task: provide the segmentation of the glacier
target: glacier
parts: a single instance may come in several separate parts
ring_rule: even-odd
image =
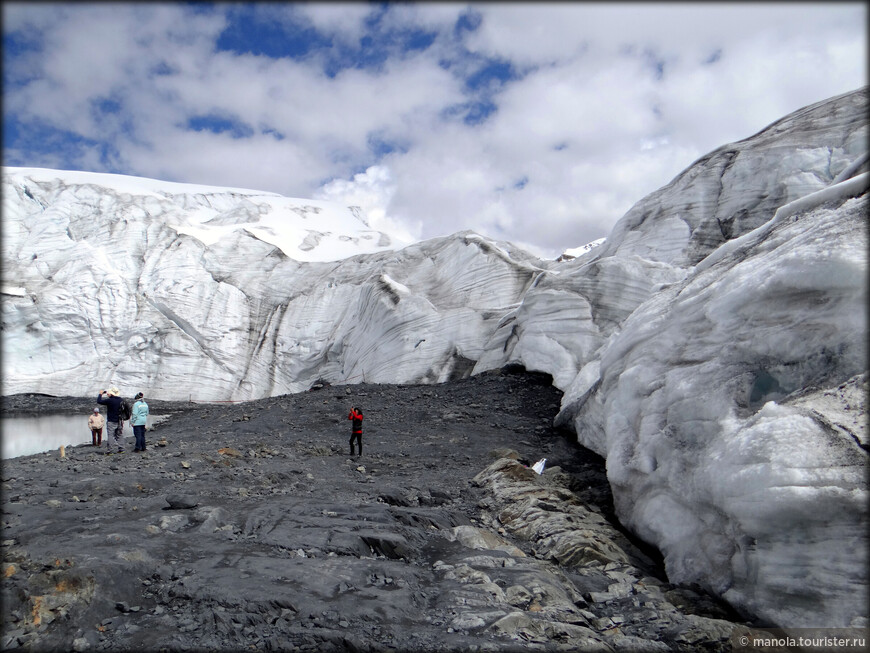
[[[564,394],[558,422],[572,427],[581,443],[605,457],[619,520],[663,553],[669,579],[704,585],[738,607],[775,625],[808,627],[866,625],[867,571],[867,452],[865,407],[867,390],[867,93],[865,89],[799,110],[742,142],[726,145],[694,163],[667,186],[640,201],[616,225],[604,244],[542,276],[494,333],[476,372],[510,362],[549,371]]]
[[[469,372],[497,318],[517,304],[539,269],[531,255],[468,233],[393,250],[391,236],[371,229],[347,207],[231,190],[141,183],[115,175],[98,175],[84,181],[79,173],[26,169],[3,170],[4,392],[89,393],[108,384],[146,389],[156,399],[243,400],[306,390],[316,382],[438,382]]]
[[[240,189],[212,188],[111,175],[26,168],[3,169],[3,393],[91,394],[110,384],[159,399],[243,400],[306,390],[319,383],[437,383],[511,365],[549,373],[564,395],[557,422],[574,431],[579,442],[604,457],[621,523],[662,552],[670,581],[699,584],[764,622],[784,627],[866,626],[867,570],[866,326],[868,141],[866,88],[803,108],[744,140],[723,146],[694,162],[666,186],[642,199],[619,221],[605,240],[556,261],[542,260],[512,245],[467,231],[410,245],[369,227],[358,209]]]

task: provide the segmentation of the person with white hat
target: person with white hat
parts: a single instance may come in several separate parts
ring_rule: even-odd
[[[106,423],[107,447],[106,455],[112,454],[113,442],[118,454],[124,452],[123,443],[123,419],[121,415],[121,407],[124,401],[119,395],[119,391],[116,387],[112,387],[108,391],[102,390],[97,399],[97,403],[107,405]]]
[[[102,433],[104,425],[104,419],[100,412],[99,407],[95,407],[92,414],[88,417],[88,425],[92,434],[92,446],[97,447],[101,445],[102,439]]]

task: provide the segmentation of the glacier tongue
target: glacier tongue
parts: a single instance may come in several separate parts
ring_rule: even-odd
[[[605,457],[619,517],[631,529],[663,551],[670,580],[702,584],[749,613],[781,626],[842,626],[867,624],[862,600],[868,590],[866,445],[867,335],[867,89],[797,111],[749,139],[725,146],[696,162],[670,184],[636,204],[616,226],[604,244],[546,274],[526,293],[512,320],[501,322],[475,372],[514,362],[551,373],[564,394],[558,422],[573,427],[580,442]],[[844,385],[860,388],[846,412],[832,399]]]
[[[316,382],[439,382],[512,364],[550,373],[564,395],[557,421],[574,430],[580,442],[605,457],[618,515],[627,526],[663,552],[671,581],[699,583],[764,621],[787,627],[866,625],[867,567],[866,335],[867,269],[867,88],[801,109],[752,137],[715,150],[630,209],[604,242],[567,261],[541,261],[511,246],[468,232],[404,246],[369,228],[349,209],[249,191],[172,185],[147,180],[30,169],[3,169],[3,327],[4,393],[87,394],[112,383],[128,394],[141,389],[154,398],[211,400],[246,399],[306,390]]]
[[[574,425],[579,434],[600,430],[619,517],[631,528],[663,550],[670,578],[704,583],[734,603],[780,624],[810,618],[814,626],[848,626],[855,615],[852,591],[866,585],[866,546],[856,546],[866,532],[866,452],[849,433],[834,431],[812,413],[791,405],[790,397],[806,388],[834,388],[866,371],[865,275],[866,269],[865,201],[852,200],[835,210],[826,210],[778,226],[743,256],[733,256],[648,300],[633,313],[602,355],[598,395],[575,414]],[[811,592],[795,572],[796,560],[814,578]],[[803,612],[812,603],[812,616]]]

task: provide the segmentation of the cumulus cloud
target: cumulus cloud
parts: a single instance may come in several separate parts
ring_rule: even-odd
[[[4,3],[4,164],[117,172],[185,182],[252,188],[298,197],[329,199],[364,208],[373,227],[418,240],[470,228],[548,256],[606,235],[620,215],[708,151],[748,136],[798,108],[866,84],[866,7],[860,4],[580,3],[423,3],[376,5],[366,3],[136,4],[78,4]]]
[[[315,194],[313,199],[317,199],[340,202],[348,206],[359,207],[366,217],[367,224],[373,229],[386,232],[402,244],[410,244],[420,239],[420,228],[414,226],[411,220],[403,220],[399,215],[387,213],[397,188],[388,167],[377,165],[368,168],[365,172],[355,174],[351,180],[335,179],[322,186]]]

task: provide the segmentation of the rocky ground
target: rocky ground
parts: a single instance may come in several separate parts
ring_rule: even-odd
[[[2,649],[43,650],[511,651],[515,650],[726,651],[744,622],[698,589],[669,585],[654,554],[631,541],[615,521],[602,459],[575,444],[571,434],[551,427],[561,398],[548,377],[505,370],[447,384],[422,386],[367,385],[337,386],[247,403],[197,404],[150,401],[152,413],[171,416],[147,433],[148,451],[134,454],[129,426],[126,453],[109,456],[89,445],[3,461],[2,589]],[[4,397],[3,413],[66,412],[82,417],[92,411],[94,398]],[[355,404],[365,411],[363,456],[349,456],[347,412]],[[540,476],[528,467],[546,456],[547,468]]]

